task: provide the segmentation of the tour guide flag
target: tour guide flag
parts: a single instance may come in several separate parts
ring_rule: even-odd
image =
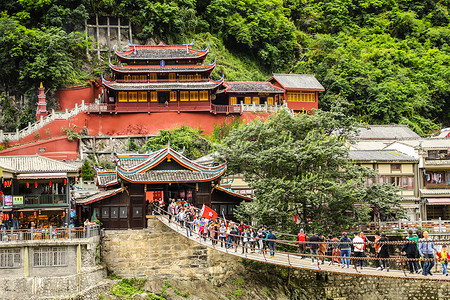
[[[215,219],[219,216],[218,215],[214,210],[209,207],[205,205],[203,205],[200,215],[205,218],[210,219]]]

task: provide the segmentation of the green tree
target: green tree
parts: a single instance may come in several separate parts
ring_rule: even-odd
[[[188,127],[184,125],[179,128],[176,128],[172,130],[162,130],[154,137],[149,138],[142,150],[145,151],[155,151],[167,147],[169,144],[172,149],[183,153],[183,155],[191,159],[196,159],[210,153],[212,150],[211,142],[203,136],[201,130]]]
[[[82,180],[94,180],[95,174],[88,160],[86,159],[85,159],[82,166],[81,170],[81,174]]]
[[[269,117],[266,121],[256,120],[247,125],[242,125],[231,133],[224,141],[224,146],[218,150],[228,162],[228,171],[232,173],[242,173],[247,181],[255,190],[256,199],[252,202],[241,204],[236,211],[237,218],[254,217],[259,224],[266,224],[285,231],[294,229],[293,214],[297,215],[302,227],[319,229],[328,231],[351,227],[358,223],[354,204],[365,199],[367,192],[364,184],[368,176],[374,176],[373,171],[356,165],[348,160],[348,137],[355,132],[358,124],[352,119],[347,117],[342,109],[333,108],[331,112],[317,111],[311,115],[303,114],[291,115],[287,110]],[[384,197],[393,196],[385,192]]]

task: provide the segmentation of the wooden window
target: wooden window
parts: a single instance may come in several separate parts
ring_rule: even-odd
[[[140,80],[140,76],[138,75],[133,75],[132,78],[133,81],[139,81]]]
[[[120,92],[118,93],[119,97],[117,98],[119,98],[119,102],[127,102],[127,92]]]
[[[315,93],[313,92],[290,92],[288,93],[287,94],[287,101],[294,102],[315,102]]]
[[[124,77],[124,81],[131,81],[132,77],[129,75],[125,75]]]
[[[197,75],[195,75],[195,79],[198,80],[202,79],[201,78],[201,75],[199,74]]]
[[[147,92],[138,92],[138,101],[141,102],[147,102]]]
[[[150,96],[151,102],[156,102],[158,101],[157,96],[157,92],[155,91],[153,91],[149,94],[151,94],[151,98]]]
[[[244,104],[251,104],[251,97],[245,97],[244,102]]]
[[[194,75],[187,75],[187,80],[192,81],[194,79]]]
[[[198,98],[198,91],[190,91],[190,101],[196,101],[200,100]]]
[[[187,91],[180,91],[180,101],[189,101],[189,92]]]
[[[143,82],[147,81],[147,76],[145,75],[140,75],[140,81],[144,81]]]
[[[267,104],[270,105],[274,105],[274,98],[272,97],[268,97],[267,100]]]
[[[236,105],[237,103],[237,97],[230,97],[230,105]]]
[[[200,91],[199,94],[200,101],[208,101],[208,91]]]
[[[260,98],[258,97],[253,97],[253,102],[256,104],[260,104]]]
[[[149,79],[154,81],[155,80],[157,79],[157,74],[155,73],[150,73],[149,75]]]
[[[129,92],[128,95],[128,102],[137,102],[137,92]]]
[[[391,164],[391,171],[401,171],[401,164]]]
[[[175,81],[176,79],[176,73],[169,73],[169,81]]]
[[[170,101],[172,102],[176,102],[177,100],[177,92],[175,91],[171,91],[170,94]]]
[[[186,80],[187,78],[187,76],[185,75],[179,75],[179,79],[182,80]]]

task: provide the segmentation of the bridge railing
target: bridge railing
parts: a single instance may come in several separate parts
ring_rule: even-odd
[[[287,259],[287,266],[299,267],[293,260],[300,258],[310,258],[317,261],[317,268],[321,269],[320,262],[326,259],[330,265],[336,263],[344,267],[345,265],[350,266],[350,262],[356,273],[362,273],[358,268],[358,263],[360,263],[362,268],[363,262],[376,262],[385,267],[389,268],[388,262],[396,262],[399,267],[396,270],[404,273],[405,278],[408,276],[406,270],[408,266],[408,262],[416,263],[439,262],[440,260],[436,255],[432,258],[420,257],[409,258],[401,255],[390,255],[389,257],[369,256],[361,257],[351,256],[344,256],[340,254],[334,254],[330,255],[329,252],[321,253],[299,253],[299,244],[308,245],[314,244],[319,245],[325,244],[328,250],[330,246],[335,249],[342,245],[349,245],[350,251],[354,246],[363,244],[367,246],[374,245],[402,246],[405,244],[416,244],[419,242],[413,241],[406,241],[364,242],[360,243],[331,241],[318,242],[312,241],[307,241],[301,242],[289,240],[260,238],[256,237],[251,238],[252,241],[243,244],[243,235],[238,235],[226,233],[226,239],[220,238],[220,232],[213,230],[202,231],[198,229],[194,223],[177,220],[176,217],[161,209],[155,212],[160,215],[166,222],[174,224],[185,233],[187,237],[196,235],[198,239],[211,242],[211,247],[217,248],[225,246],[225,252],[230,253],[237,253],[239,246],[248,259],[248,253],[262,255],[265,262],[274,263],[273,261],[267,261],[276,255],[285,255]],[[444,239],[440,240],[433,240],[434,245],[445,245],[450,243],[450,239]],[[291,247],[292,251],[281,251],[276,249],[276,245],[283,245]],[[435,264],[435,272],[439,264]],[[430,243],[425,241],[424,243]]]

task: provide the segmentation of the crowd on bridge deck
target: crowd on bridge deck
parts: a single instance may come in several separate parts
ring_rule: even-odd
[[[166,211],[163,203],[155,206],[156,213],[168,213],[169,219],[175,221],[185,228],[187,236],[192,236],[195,231],[199,239],[210,240],[213,245],[228,249],[233,249],[236,253],[241,247],[241,253],[253,253],[264,254],[268,252],[271,257],[275,257],[275,252],[277,237],[273,231],[262,225],[256,228],[247,225],[243,222],[237,223],[221,218],[206,218],[202,216],[200,210],[188,203],[177,203],[174,199],[170,199]],[[362,232],[354,232],[352,239],[347,232],[343,232],[339,238],[335,233],[325,236],[320,232],[314,232],[308,237],[303,229],[297,234],[298,252],[302,258],[311,257],[311,263],[315,265],[315,260],[319,263],[324,264],[326,260],[329,265],[336,265],[342,268],[349,268],[351,259],[353,260],[355,267],[363,269],[367,266],[367,257],[368,247],[373,246],[375,252],[376,270],[389,272],[390,264],[390,244],[387,234],[376,232],[372,243]],[[440,251],[436,248],[427,231],[415,231],[409,230],[408,235],[402,243],[401,251],[406,256],[410,273],[421,273],[425,276],[432,276],[431,271],[437,259],[442,265],[443,275],[448,276],[447,268],[450,255],[445,244]]]

